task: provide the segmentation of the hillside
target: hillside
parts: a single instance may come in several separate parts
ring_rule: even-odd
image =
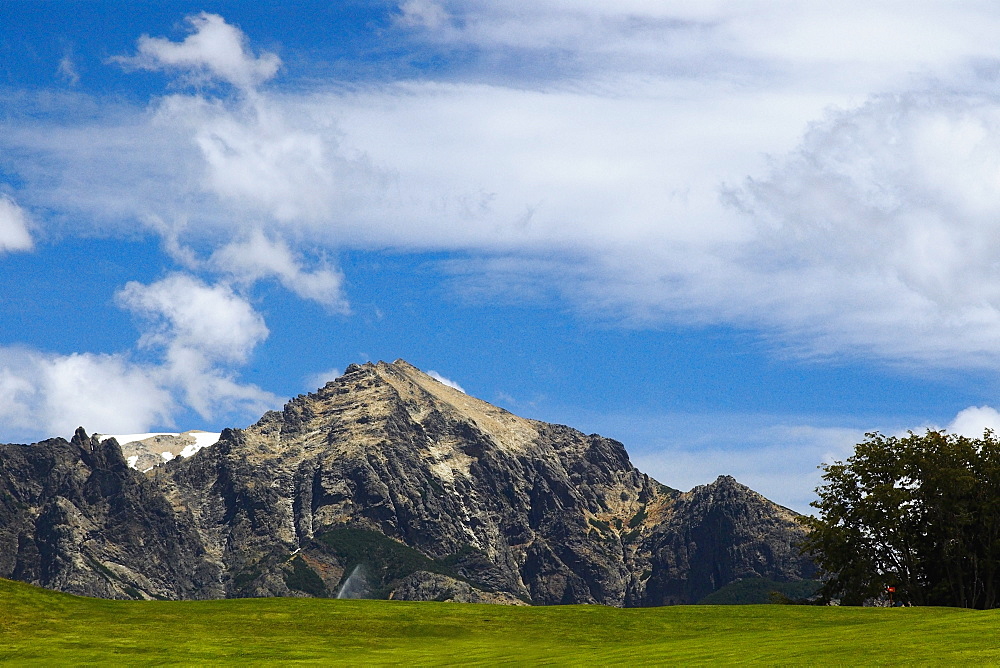
[[[56,438],[35,445],[0,445],[0,575],[74,593],[115,598],[179,599],[278,596],[336,596],[353,575],[349,594],[399,599],[543,604],[600,603],[622,607],[692,603],[740,577],[792,581],[811,575],[811,565],[799,555],[795,544],[803,534],[792,513],[725,476],[683,494],[634,469],[621,443],[562,426],[524,419],[447,386],[402,361],[354,366],[315,393],[299,396],[244,430],[225,430],[216,444],[141,472],[129,467],[115,439],[100,441],[79,430],[71,442]]]

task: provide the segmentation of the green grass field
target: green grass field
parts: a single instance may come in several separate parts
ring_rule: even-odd
[[[596,606],[529,608],[465,604],[309,599],[250,599],[198,602],[124,602],[74,597],[0,579],[0,662],[13,665],[284,664],[306,661],[321,664],[472,664],[527,663],[571,664],[730,663],[867,665],[884,663],[973,665],[1000,664],[1000,611],[982,612],[940,608],[874,609],[768,605],[760,606],[683,606],[648,609],[619,609]]]

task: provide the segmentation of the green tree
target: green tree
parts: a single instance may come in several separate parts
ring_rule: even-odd
[[[820,512],[802,520],[810,530],[803,549],[814,557],[826,580],[820,595],[852,606],[883,597],[888,587],[895,587],[895,600],[916,605],[942,605],[985,609],[997,607],[1000,562],[1000,440],[989,430],[976,439],[930,430],[923,435],[910,434],[904,439],[870,432],[847,461],[822,465],[824,484],[817,489],[818,500],[810,504]]]

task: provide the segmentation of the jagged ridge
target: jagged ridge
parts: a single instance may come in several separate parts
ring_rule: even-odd
[[[70,444],[58,438],[31,446],[0,446],[0,575],[72,592],[115,597],[213,598],[242,596],[333,595],[357,564],[364,562],[370,593],[383,596],[545,604],[586,602],[633,606],[692,602],[740,577],[799,579],[811,571],[794,546],[802,534],[791,513],[726,477],[682,495],[633,468],[622,443],[562,426],[524,419],[444,385],[403,361],[349,366],[344,375],[312,394],[300,396],[245,430],[226,430],[216,445],[141,473],[127,468],[114,440],[99,443],[79,431]]]

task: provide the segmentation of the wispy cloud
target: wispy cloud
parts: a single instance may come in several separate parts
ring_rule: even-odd
[[[667,1],[652,3],[641,0],[619,2],[543,0],[536,2],[468,3],[460,0],[420,0],[400,3],[399,24],[411,29],[413,37],[452,49],[467,47],[466,57],[480,62],[483,76],[506,77],[513,71],[525,79],[545,81],[562,80],[585,85],[596,79],[614,80],[627,73],[671,79],[719,80],[738,85],[821,89],[827,94],[863,94],[912,83],[919,78],[948,76],[972,60],[996,57],[999,48],[992,37],[1000,25],[1000,19],[980,5],[924,3],[904,5],[846,0],[835,7],[812,3],[754,0],[739,3]]]
[[[60,59],[57,69],[57,75],[65,81],[71,86],[75,86],[80,82],[80,77],[74,60],[72,54],[68,52]]]
[[[748,413],[662,414],[631,412],[627,414],[592,415],[575,418],[576,424],[600,423],[599,431],[624,443],[635,466],[662,483],[684,491],[711,482],[721,475],[730,475],[773,501],[802,513],[810,512],[809,503],[816,498],[814,489],[822,483],[819,465],[847,458],[867,431],[876,427],[845,423],[829,419]]]
[[[251,284],[264,278],[275,277],[291,291],[303,298],[315,301],[328,307],[334,312],[349,313],[349,306],[343,291],[343,276],[339,271],[326,266],[321,266],[310,271],[303,268],[302,263],[283,240],[269,239],[261,230],[253,230],[244,240],[232,242],[215,251],[206,266],[230,275],[239,281]]]
[[[832,418],[811,420],[807,417],[721,413],[706,414],[603,416],[599,417],[628,448],[635,465],[661,482],[685,491],[713,480],[720,475],[730,475],[774,501],[802,513],[814,512],[808,504],[817,498],[814,490],[823,483],[820,465],[846,460],[869,431],[880,431],[885,434],[905,435],[909,431],[920,434],[926,429],[941,429],[934,424],[916,425],[907,418],[884,418],[884,423],[861,425],[863,418],[852,418],[849,425]],[[1000,426],[1000,413],[990,406],[973,406],[960,411],[945,427],[946,431],[980,438],[986,428],[997,430]]]
[[[507,77],[470,76],[286,90],[262,86],[279,72],[278,56],[251,50],[247,36],[217,15],[201,14],[189,18],[190,33],[181,41],[145,36],[121,64],[176,73],[183,82],[229,82],[239,94],[199,90],[154,99],[147,108],[116,108],[82,122],[67,108],[58,124],[23,117],[5,121],[0,145],[18,155],[19,201],[107,230],[131,229],[137,219],[177,248],[212,258],[224,280],[246,286],[273,277],[294,293],[345,313],[347,301],[339,268],[313,259],[346,247],[453,252],[444,269],[477,298],[538,299],[555,294],[586,315],[633,325],[723,323],[756,329],[779,345],[809,355],[859,355],[909,364],[1000,367],[1000,277],[994,263],[1000,105],[981,63],[1000,59],[997,19],[972,7],[908,6],[905,11],[852,2],[846,11],[793,3],[727,4],[550,2],[482,6],[423,0],[401,3],[395,28],[408,39],[472,49],[484,63],[507,63],[511,50],[532,54],[532,63],[562,54],[571,64],[547,78],[504,67]]]
[[[450,17],[440,4],[431,0],[406,0],[399,5],[400,12],[396,17],[397,23],[410,28],[427,28],[433,30],[439,29],[447,25]]]
[[[316,389],[324,387],[327,383],[339,378],[342,374],[342,370],[338,368],[331,368],[327,370],[310,375],[305,381],[305,390],[313,393]]]

